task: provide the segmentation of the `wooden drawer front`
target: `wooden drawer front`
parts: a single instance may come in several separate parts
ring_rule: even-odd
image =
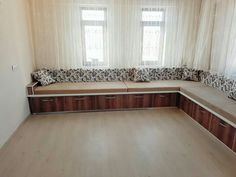
[[[222,120],[216,117],[217,116],[212,116],[212,119],[210,128],[210,132],[213,134],[221,141],[225,144],[232,149],[234,148],[233,145],[235,137],[235,128],[234,128]]]
[[[194,117],[195,120],[204,127],[208,130],[210,130],[211,117],[212,117],[211,113],[209,112],[205,109],[198,105],[197,105],[195,109],[196,111]]]
[[[185,97],[181,95],[179,97],[179,108],[183,110],[184,110],[184,105]]]
[[[236,132],[235,130],[234,140],[232,149],[235,153],[236,151]]]
[[[179,103],[179,108],[181,109],[194,119],[205,128],[211,132],[214,135],[221,141],[235,152],[236,152],[236,129],[214,115],[202,107],[185,97],[181,95],[180,94]]]
[[[197,110],[199,106],[200,105],[195,104],[197,103],[191,102],[191,109],[190,116],[195,120],[197,120]]]
[[[52,112],[59,112],[64,111],[64,97],[45,97],[41,98],[30,98],[31,112],[34,113]]]
[[[153,94],[152,97],[152,107],[172,107],[178,105],[176,104],[177,100],[176,102],[177,98],[177,94]]]
[[[189,99],[181,95],[180,98],[180,109],[181,109],[190,116],[193,117],[193,109],[194,111],[193,107],[195,104]]]
[[[136,95],[128,95],[128,102],[127,107],[130,108],[145,108],[152,107],[152,95],[148,94],[138,94]]]
[[[96,96],[96,109],[106,110],[106,109],[110,110],[108,109],[119,109],[124,108],[124,103],[123,99],[124,101],[123,95],[107,95],[105,96]]]
[[[79,111],[94,110],[95,108],[95,97],[91,96],[76,96],[72,97],[66,97],[65,100],[65,110],[68,111]]]

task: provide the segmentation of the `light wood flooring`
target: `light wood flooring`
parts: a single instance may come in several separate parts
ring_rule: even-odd
[[[181,111],[175,108],[169,108],[165,109],[132,111],[80,113],[32,116],[24,122],[8,142],[0,151],[0,177],[236,177],[236,155],[219,142],[211,135]]]

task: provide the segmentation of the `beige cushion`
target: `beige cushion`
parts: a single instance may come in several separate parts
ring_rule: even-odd
[[[201,84],[198,82],[185,81],[177,80],[168,80],[163,81],[154,81],[147,83],[128,82],[125,82],[126,86],[127,86],[128,92],[143,92],[150,91],[148,92],[157,91],[180,91],[180,87],[187,85],[196,84]]]
[[[44,86],[36,87],[35,92],[35,94],[72,94],[91,93],[110,93],[115,92],[113,93],[122,92],[127,92],[127,88],[125,84],[122,82],[85,82],[83,83],[57,83],[46,86]]]

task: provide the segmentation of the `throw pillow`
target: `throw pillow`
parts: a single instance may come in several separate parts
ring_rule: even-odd
[[[56,82],[50,75],[47,70],[43,69],[44,70],[39,70],[37,71],[32,73],[33,78],[39,82],[41,82],[39,83],[43,86],[49,85]]]
[[[196,82],[200,81],[200,78],[199,71],[194,69],[185,68],[183,69],[182,80],[191,81],[196,81]]]
[[[228,95],[228,97],[236,101],[236,82],[235,80],[233,85],[232,85]]]
[[[149,71],[149,69],[147,68],[141,68],[139,69],[135,69],[134,72],[134,81],[137,82],[150,82]]]
[[[236,101],[236,91],[231,91],[228,96],[230,98]]]

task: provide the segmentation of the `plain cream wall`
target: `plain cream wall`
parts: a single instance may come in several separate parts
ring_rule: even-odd
[[[26,85],[31,82],[30,74],[34,68],[33,65],[33,55],[27,17],[27,10],[25,0],[0,0],[0,147],[5,143],[17,128],[24,120],[30,114],[26,94]],[[14,73],[11,67],[13,65],[17,65],[16,71]]]

